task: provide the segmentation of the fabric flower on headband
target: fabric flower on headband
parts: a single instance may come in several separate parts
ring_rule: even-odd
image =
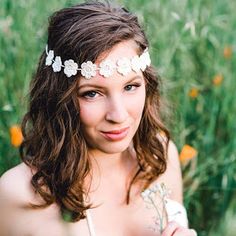
[[[96,70],[97,68],[96,64],[94,64],[90,61],[86,62],[85,62],[81,64],[81,73],[86,79],[90,79],[92,77],[96,75]]]
[[[117,62],[118,68],[117,66],[117,71],[121,74],[125,76],[129,73],[130,73],[132,69],[131,67],[131,63],[129,59],[127,58],[121,58],[123,59],[119,59]]]
[[[46,62],[45,64],[48,66],[50,66],[52,64],[54,56],[54,52],[55,51],[51,50],[47,53]]]
[[[61,58],[58,56],[57,55],[53,64],[52,63],[53,71],[56,72],[60,72],[61,71],[62,63]]]
[[[145,71],[146,67],[149,66],[150,66],[151,62],[150,56],[147,50],[143,51],[145,52],[140,56],[140,62],[141,60],[140,65],[140,69],[143,71]]]
[[[139,56],[136,56],[132,58],[131,63],[132,71],[133,69],[136,73],[137,72],[141,69],[142,65],[141,66],[142,61],[141,61]]]
[[[116,66],[115,65],[112,61],[107,59],[107,60],[101,62],[99,66],[100,66],[100,70],[99,71],[100,75],[101,75],[107,78],[108,77],[110,77],[113,73]]]
[[[113,75],[115,68],[121,75],[125,76],[133,70],[136,74],[139,70],[144,71],[147,67],[151,65],[151,61],[149,53],[147,47],[144,51],[140,56],[137,55],[132,58],[123,57],[119,59],[116,63],[108,59],[101,62],[98,67],[95,63],[89,61],[81,63],[81,68],[79,68],[78,64],[72,59],[65,60],[63,64],[60,56],[55,56],[53,50],[48,50],[48,45],[46,45],[46,57],[45,66],[52,66],[53,72],[60,72],[64,67],[64,73],[68,78],[76,75],[80,70],[82,76],[86,79],[90,79],[96,75],[98,70],[99,74],[107,78]]]
[[[67,77],[71,77],[72,75],[76,75],[77,73],[78,68],[78,64],[73,61],[75,60],[70,59],[68,61],[67,59],[64,63],[64,73],[65,73]]]

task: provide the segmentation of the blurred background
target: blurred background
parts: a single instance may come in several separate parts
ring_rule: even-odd
[[[172,137],[178,148],[183,172],[184,186],[184,202],[188,212],[190,226],[196,229],[201,236],[236,235],[236,108],[236,4],[236,0],[116,0],[136,14],[146,32],[150,42],[150,50],[152,61],[162,78],[162,93],[167,102],[171,116],[167,121]],[[22,140],[20,124],[27,107],[29,82],[36,68],[39,57],[46,44],[46,33],[48,18],[54,10],[83,1],[67,0],[0,0],[0,175],[5,171],[20,162],[18,148]]]

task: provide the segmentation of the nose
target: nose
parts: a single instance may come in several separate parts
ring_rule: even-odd
[[[106,118],[107,121],[114,123],[124,123],[128,117],[128,111],[126,105],[127,107],[127,105],[123,99],[122,100],[122,96],[113,96],[112,98],[111,96],[107,103]]]

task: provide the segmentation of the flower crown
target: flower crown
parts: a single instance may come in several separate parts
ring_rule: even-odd
[[[54,56],[54,50],[48,50],[48,45],[46,45],[46,53],[47,55],[45,64],[48,66],[52,66],[53,72],[60,72],[64,67],[64,73],[68,78],[77,74],[78,71],[81,71],[82,77],[83,75],[86,79],[90,79],[95,76],[96,76],[96,72],[99,71],[99,74],[107,78],[108,77],[112,76],[115,69],[122,75],[125,76],[133,70],[136,74],[139,70],[145,71],[146,67],[151,65],[151,61],[150,56],[147,47],[144,51],[140,56],[137,55],[131,58],[131,59],[124,57],[120,59],[115,63],[108,59],[103,60],[98,66],[90,61],[83,62],[80,69],[78,65],[73,59],[66,60],[63,64],[60,56]]]

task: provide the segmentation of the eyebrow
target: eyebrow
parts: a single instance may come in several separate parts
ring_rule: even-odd
[[[85,83],[86,84],[81,84],[83,85],[79,86],[78,90],[79,89],[86,87],[90,87],[97,88],[101,89],[105,87],[104,86],[95,84]],[[136,76],[131,79],[124,84],[126,84],[130,83],[137,79],[141,79],[143,78],[139,75],[137,76]]]

